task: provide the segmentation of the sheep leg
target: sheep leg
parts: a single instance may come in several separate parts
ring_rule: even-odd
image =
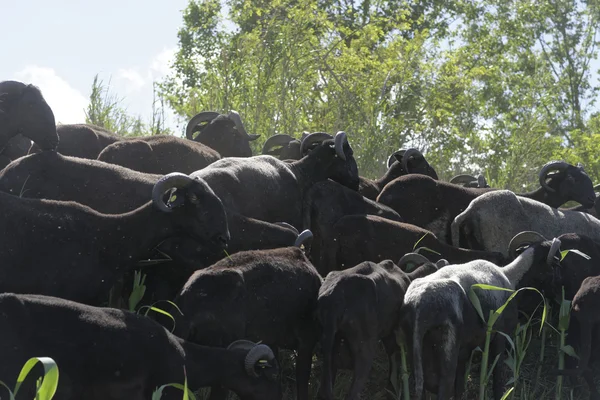
[[[437,396],[437,400],[443,400],[448,399],[452,396],[455,385],[455,381],[457,369],[459,351],[457,342],[456,333],[450,326],[449,328],[445,345],[441,355],[440,366],[441,364],[440,373],[440,377]]]
[[[589,389],[590,395],[590,400],[600,400],[600,394],[597,389],[594,377],[592,370],[588,369],[583,373],[583,377],[587,384]]]
[[[509,373],[508,367],[504,364],[505,355],[506,339],[501,334],[496,334],[491,343],[489,361],[492,363],[499,354],[499,359],[493,372],[493,392],[495,400],[500,400],[504,394],[505,390],[505,383],[508,379]]]
[[[466,363],[462,357],[459,357],[458,366],[457,366],[455,382],[454,389],[454,399],[457,400],[461,399],[465,389],[465,383]]]
[[[336,373],[334,365],[334,355],[337,349],[339,351],[339,345],[340,339],[335,337],[337,328],[334,321],[327,319],[327,323],[323,331],[321,339],[322,361],[322,365],[321,382],[318,394],[318,399],[333,400],[333,381],[334,383]]]
[[[310,338],[309,340],[301,339],[299,344],[296,363],[297,396],[297,400],[308,400],[308,389],[312,364],[312,357],[317,340],[317,339]]]
[[[579,353],[580,359],[577,368],[580,371],[584,371],[589,367],[589,363],[590,355],[592,351],[592,326],[588,323],[586,321],[578,320],[579,324],[579,330],[580,346]]]
[[[592,351],[592,336],[593,326],[587,321],[577,318],[577,322],[579,322],[579,338],[580,348],[578,353],[580,358],[577,368],[579,374],[583,377],[587,384],[590,392],[590,399],[600,399],[600,394],[597,389],[594,380],[593,374],[589,366],[590,355]]]
[[[354,374],[349,392],[345,400],[360,400],[360,393],[364,387],[368,378],[369,373],[371,369],[378,341],[376,336],[368,338],[356,338],[358,337],[349,338],[348,342],[354,363]]]
[[[391,393],[395,393],[395,389],[392,383],[394,378],[392,375],[393,370],[392,369],[394,362],[399,370],[401,368],[401,364],[399,361],[399,357],[397,357],[398,352],[400,349],[396,342],[395,332],[391,334],[386,336],[382,339],[388,358],[389,363],[387,389],[389,398],[395,398]]]

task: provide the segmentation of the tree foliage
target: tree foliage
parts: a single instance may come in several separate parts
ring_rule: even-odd
[[[594,179],[600,178],[596,152],[600,139],[600,118],[594,104],[598,89],[592,65],[597,56],[600,1],[532,0],[429,0],[416,2],[411,0],[227,0],[191,0],[183,13],[183,25],[179,32],[179,48],[171,75],[160,87],[168,102],[185,119],[203,110],[227,111],[234,109],[240,112],[249,131],[263,135],[262,139],[279,132],[297,136],[303,131],[348,132],[363,175],[374,177],[383,172],[388,154],[404,145],[421,148],[444,179],[461,172],[484,172],[493,185],[514,188],[536,184],[535,175],[543,163],[556,158],[583,162]]]

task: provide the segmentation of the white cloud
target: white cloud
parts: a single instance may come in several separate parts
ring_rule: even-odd
[[[57,75],[54,69],[45,67],[41,67],[34,65],[30,65],[15,74],[15,79],[26,83],[30,83],[40,88],[45,99],[52,109],[57,123],[83,123],[85,120],[85,114],[84,110],[88,104],[88,99],[77,90],[72,87],[66,80]]]
[[[117,74],[117,78],[120,82],[119,86],[123,86],[125,90],[126,94],[138,91],[143,88],[146,83],[145,79],[141,75],[136,68],[130,68],[124,69],[119,69]]]
[[[177,48],[173,47],[174,48],[166,48],[161,51],[152,61],[149,70],[149,77],[153,80],[157,80],[166,76],[170,71],[170,67],[174,59]]]

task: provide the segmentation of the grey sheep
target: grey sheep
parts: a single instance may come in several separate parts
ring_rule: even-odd
[[[508,190],[501,190],[486,193],[474,199],[466,209],[453,220],[451,228],[453,245],[488,251],[500,252],[507,257],[510,240],[518,233],[524,231],[534,231],[546,237],[557,237],[563,234],[573,232],[591,237],[596,240],[600,240],[600,221],[591,215],[583,212],[556,209],[537,201],[525,197],[521,197]]]

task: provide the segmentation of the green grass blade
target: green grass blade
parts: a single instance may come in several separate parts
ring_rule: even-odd
[[[141,308],[138,312],[141,312],[142,310],[146,310],[144,314],[146,317],[150,311],[153,311],[166,316],[170,318],[172,320],[173,324],[171,331],[172,332],[174,331],[176,324],[175,318],[168,312],[159,308],[152,306],[145,306]]]
[[[428,232],[426,233],[415,243],[413,247],[413,251],[417,248],[418,244],[427,236]]]
[[[560,260],[561,262],[569,253],[573,253],[578,255],[583,258],[587,260],[590,260],[591,258],[590,256],[576,249],[570,249],[559,252],[561,257]]]
[[[514,391],[515,387],[514,386],[510,388],[501,398],[501,400],[505,400],[510,396],[513,391]]]
[[[9,396],[9,400],[15,400],[14,394],[13,393],[10,389],[4,382],[0,381],[0,386],[5,387],[8,392]],[[1,395],[0,397],[1,399]]]

